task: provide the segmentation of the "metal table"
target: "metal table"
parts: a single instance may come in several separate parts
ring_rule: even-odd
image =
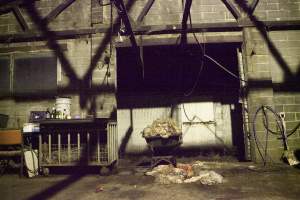
[[[38,146],[39,152],[38,157],[40,170],[46,175],[49,173],[49,167],[60,166],[103,166],[108,167],[116,164],[118,159],[117,128],[117,122],[107,119],[97,118],[95,119],[68,119],[64,120],[56,119],[51,119],[40,121],[40,131],[38,134]]]

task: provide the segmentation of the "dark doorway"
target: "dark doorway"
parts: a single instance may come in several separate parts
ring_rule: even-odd
[[[138,65],[137,57],[132,48],[128,47],[117,48],[117,74],[118,108],[126,108],[149,107],[150,96],[153,107],[172,105],[179,103],[209,100],[233,105],[231,113],[232,121],[232,137],[233,146],[237,149],[236,154],[239,159],[243,159],[244,155],[244,143],[242,124],[242,115],[241,106],[239,102],[240,81],[219,67],[214,62],[203,56],[203,47],[195,44],[183,45],[150,46],[143,47],[143,54],[142,58],[144,65],[142,66]],[[240,46],[240,43],[224,43],[220,44],[205,44],[205,54],[214,59],[232,73],[239,76],[239,71],[237,54],[237,50]]]

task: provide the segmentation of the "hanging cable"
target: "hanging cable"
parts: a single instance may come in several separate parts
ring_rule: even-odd
[[[194,115],[191,119],[188,115],[185,108],[184,103],[182,103],[182,107],[184,114],[186,118],[191,124],[197,119],[200,121],[198,122],[205,126],[208,130],[215,134],[216,134],[214,130],[213,131],[209,125],[209,124],[213,123],[215,124],[215,122],[211,121],[206,121],[206,122],[204,121],[196,115]],[[186,131],[183,135],[183,138],[186,134]]]
[[[197,75],[196,79],[190,91],[189,92],[185,92],[184,94],[185,96],[189,96],[193,93],[197,86],[200,78],[200,76],[203,70],[204,66],[204,62],[205,61],[201,60],[200,68]]]
[[[254,115],[253,122],[253,138],[257,148],[259,154],[263,162],[264,166],[265,166],[267,162],[266,160],[267,155],[268,157],[267,151],[266,147],[265,149],[264,147],[261,143],[257,136],[256,131],[257,133],[256,128],[256,120],[259,112],[263,109],[264,109],[264,106],[260,106],[262,107],[259,107],[256,111]],[[265,152],[265,156],[263,155],[262,150]]]
[[[267,160],[268,148],[269,132],[267,128],[266,130],[265,145],[265,146],[264,156]],[[266,116],[264,117],[263,118],[263,123],[269,124],[268,120],[268,116],[265,109],[263,107],[262,112],[263,112],[263,116]],[[266,163],[263,164],[266,165]],[[267,161],[266,159],[265,162]]]
[[[204,56],[210,60],[222,69],[233,77],[237,79],[238,80],[245,82],[249,82],[240,78],[239,77],[239,76],[235,74],[222,65],[214,59],[206,54]]]
[[[145,71],[144,58],[144,54],[143,39],[141,35],[140,37],[140,42],[139,53],[141,64],[140,62],[142,69],[142,77],[144,80],[145,76]]]
[[[274,110],[270,107],[269,106],[265,106],[266,108],[274,114],[276,122],[277,127],[280,129],[280,132],[272,130],[267,126],[269,125],[264,123],[264,127],[270,132],[275,135],[279,135],[282,136],[283,125],[282,124],[280,119],[280,115]],[[297,131],[300,126],[300,122],[288,133],[287,133],[286,137],[288,137],[292,135]],[[279,139],[283,139],[283,137],[278,137],[280,138],[276,138]]]
[[[194,120],[195,116],[194,115],[193,119],[190,119],[186,112],[186,110],[184,104],[185,103],[182,103],[182,107],[183,107],[184,114],[188,121],[191,122]]]
[[[271,133],[275,135],[281,135],[281,137],[277,138],[283,140],[283,145],[286,145],[285,149],[286,147],[287,149],[287,143],[286,139],[290,136],[295,133],[300,126],[300,122],[292,129],[290,133],[286,134],[286,130],[284,122],[281,117],[275,110],[268,106],[260,106],[256,111],[253,118],[253,138],[260,156],[263,161],[264,165],[266,165],[268,156],[270,158],[272,162],[273,162],[271,158],[267,153],[268,143],[269,133]],[[266,131],[265,133],[266,133],[265,137],[266,142],[265,146],[262,145],[257,136],[256,132],[256,122],[258,115],[258,114],[261,110],[262,111],[263,125]],[[273,115],[276,122],[276,125],[279,130],[280,131],[274,131],[269,128],[269,119],[267,111],[270,111]],[[264,151],[264,156],[262,152],[262,151]]]
[[[185,97],[186,96],[190,96],[193,93],[197,86],[200,78],[200,76],[203,70],[204,66],[204,62],[205,48],[205,44],[204,42],[203,47],[196,36],[194,32],[192,33],[198,45],[200,46],[202,55],[201,57],[201,61],[199,71],[198,71],[196,79],[190,91],[188,92],[184,92]],[[190,11],[189,10],[188,18],[189,16],[189,21],[191,29],[192,29],[192,19]],[[182,3],[183,5],[183,0]]]
[[[300,121],[291,131],[291,132],[287,134],[287,138],[288,137],[294,134],[300,126]],[[281,138],[280,137],[280,139],[281,139]]]
[[[195,33],[193,32],[192,34],[196,42],[200,47],[202,52],[202,57],[199,71],[197,75],[197,77],[190,91],[184,93],[185,96],[189,96],[193,93],[197,86],[200,78],[201,73],[204,67],[204,57],[208,59],[214,63],[218,66],[223,70],[229,74],[233,77],[243,82],[249,82],[245,80],[240,78],[240,77],[229,70],[225,67],[210,56],[206,54],[205,47],[205,43],[203,43],[203,45],[200,43]],[[189,19],[190,27],[192,30],[192,19],[190,11],[189,12]],[[184,3],[184,1],[183,0],[182,1],[182,7]],[[203,32],[202,33],[203,35]]]

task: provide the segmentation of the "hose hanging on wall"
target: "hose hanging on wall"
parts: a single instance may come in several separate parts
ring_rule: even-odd
[[[267,161],[267,157],[269,157],[272,162],[273,162],[271,158],[267,153],[268,143],[269,133],[271,133],[275,135],[279,135],[282,136],[276,139],[281,139],[283,140],[284,150],[286,151],[288,150],[287,141],[287,137],[288,137],[295,133],[296,131],[300,126],[300,122],[293,128],[291,132],[287,134],[284,119],[284,117],[279,114],[274,110],[271,107],[262,105],[256,111],[253,118],[253,124],[252,122],[253,128],[253,138],[259,154],[263,162],[264,166],[266,165]],[[258,115],[261,111],[262,113],[263,121],[263,125],[266,131],[266,136],[265,134],[266,142],[264,147],[261,142],[259,140],[256,133],[256,122]],[[267,111],[270,111],[273,115],[275,119],[276,123],[276,127],[280,130],[279,131],[275,131],[270,129],[269,126],[269,120],[268,116]],[[264,156],[263,154],[262,150],[263,152],[264,150]]]

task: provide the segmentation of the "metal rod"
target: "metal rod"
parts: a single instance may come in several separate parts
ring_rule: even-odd
[[[58,162],[60,165],[61,161],[61,136],[59,132],[58,134]]]
[[[106,127],[107,132],[106,130],[107,138],[107,147],[106,145],[107,149],[107,155],[108,159],[109,160],[107,160],[110,164],[112,155],[113,152],[111,151],[112,145],[111,134],[110,123],[107,123],[107,129]]]
[[[38,135],[39,141],[39,154],[38,152],[39,166],[43,165],[42,164],[42,135],[40,134]]]
[[[78,161],[80,158],[80,133],[77,133],[77,149]]]
[[[249,129],[248,112],[246,111],[247,109],[247,100],[243,92],[245,92],[244,91],[246,84],[244,81],[240,81],[241,88],[240,89],[242,92],[240,97],[242,102],[242,108],[243,124],[243,128],[244,146],[244,159],[249,160],[251,159],[251,155],[250,142],[248,135],[249,135]],[[243,63],[243,59],[242,52],[239,51],[239,48],[237,48],[237,53],[239,70],[240,78],[243,80],[245,80],[244,67]]]
[[[87,159],[88,163],[90,159],[90,134],[91,133],[87,132]]]
[[[52,156],[51,155],[51,144],[52,146],[51,141],[51,134],[49,134],[48,137],[48,155],[50,161]]]
[[[70,133],[67,134],[67,138],[68,142],[67,140],[68,144],[68,148],[67,146],[68,150],[67,148],[68,153],[67,151],[68,155],[68,162],[72,161],[71,160],[71,142]]]
[[[117,127],[117,123],[114,123],[114,136],[113,134],[114,140],[114,149],[115,155],[114,159],[116,159],[117,161],[118,157],[118,150],[117,152],[118,146],[118,136]]]
[[[98,132],[96,132],[97,140],[97,160],[99,164],[100,162],[100,133]]]

